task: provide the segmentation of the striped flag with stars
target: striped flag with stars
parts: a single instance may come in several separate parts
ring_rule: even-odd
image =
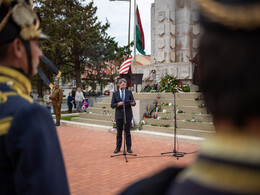
[[[123,62],[120,67],[119,73],[122,74],[127,74],[131,65],[132,60],[132,56],[131,56]]]

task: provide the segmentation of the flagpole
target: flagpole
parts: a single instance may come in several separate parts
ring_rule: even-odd
[[[128,45],[130,45],[130,33],[131,19],[131,0],[129,0],[129,21],[128,34]]]
[[[136,13],[136,0],[134,0],[134,66],[136,66],[136,27],[137,23],[136,25],[137,18]]]

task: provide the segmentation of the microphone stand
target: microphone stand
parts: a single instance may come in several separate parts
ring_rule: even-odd
[[[125,161],[128,162],[127,155],[132,156],[138,156],[135,154],[130,154],[126,153],[126,133],[125,129],[126,123],[126,119],[125,104],[125,99],[124,101],[123,108],[124,118],[124,122],[123,126],[124,130],[124,145],[123,143],[124,147],[123,154],[111,155],[111,159],[113,157],[119,156],[123,156],[125,157]]]
[[[169,152],[161,153],[161,155],[168,154],[174,153],[173,154],[173,156],[177,158],[178,161],[180,157],[185,157],[183,156],[187,153],[182,152],[178,152],[177,149],[177,124],[176,109],[176,96],[174,91],[173,90],[174,100],[174,148],[172,152]]]

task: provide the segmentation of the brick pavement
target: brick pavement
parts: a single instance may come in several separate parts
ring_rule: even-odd
[[[112,155],[115,148],[115,134],[101,131],[71,127],[66,126],[62,126],[57,129],[64,157],[69,181],[70,189],[72,195],[104,195],[117,194],[127,186],[135,181],[155,173],[168,166],[184,166],[192,162],[196,158],[196,153],[186,155],[186,156],[178,160],[172,156],[161,156],[160,152],[167,152],[173,150],[173,145],[171,141],[160,140],[135,136],[132,136],[132,151],[138,155],[138,157],[128,157],[129,162],[127,164],[123,156],[111,158],[110,155]],[[189,153],[199,149],[198,145],[179,143],[179,150]]]

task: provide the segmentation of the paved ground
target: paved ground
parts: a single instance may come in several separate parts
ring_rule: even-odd
[[[189,154],[178,160],[172,156],[161,156],[160,152],[167,152],[172,150],[173,146],[172,142],[162,140],[132,136],[132,141],[133,145],[132,149],[139,157],[128,157],[128,163],[126,163],[124,157],[117,157],[111,158],[110,156],[113,152],[115,148],[115,134],[95,130],[78,128],[65,126],[60,126],[58,130],[59,137],[66,165],[70,187],[71,195],[104,195],[117,194],[127,186],[137,180],[155,173],[168,166],[184,166],[190,163],[194,160],[196,153]],[[183,151],[189,153],[199,150],[199,146],[190,144],[179,143],[179,151]]]

